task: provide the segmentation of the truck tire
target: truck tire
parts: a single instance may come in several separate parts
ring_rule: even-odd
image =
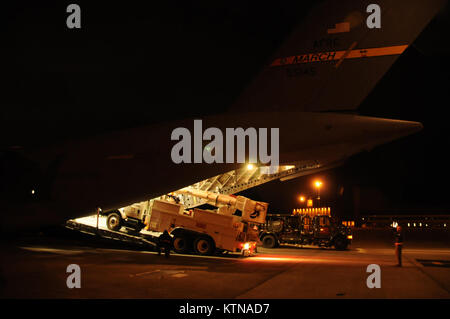
[[[181,235],[175,235],[173,241],[173,248],[176,253],[187,253],[189,250],[189,242],[188,238],[180,234]]]
[[[348,244],[348,243],[345,238],[341,237],[343,236],[339,236],[335,238],[334,242],[334,246],[336,250],[345,250],[347,248]]]
[[[122,218],[119,213],[114,213],[116,212],[109,214],[107,218],[107,228],[113,231],[119,231],[122,226],[123,222]]]
[[[268,234],[269,235],[265,235],[262,240],[263,246],[263,247],[268,248],[272,248],[276,247],[277,243],[277,241],[274,235]]]
[[[197,238],[194,243],[194,249],[197,254],[202,255],[210,255],[213,253],[214,249],[214,242],[210,238],[202,236]]]

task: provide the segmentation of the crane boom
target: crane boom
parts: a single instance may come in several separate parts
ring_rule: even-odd
[[[184,194],[198,197],[207,201],[205,203],[218,207],[218,213],[225,215],[236,215],[236,211],[241,211],[242,220],[244,221],[256,223],[264,223],[266,216],[268,207],[268,203],[252,200],[243,196],[237,196],[227,195],[200,190],[189,188],[184,188],[173,193],[175,194]]]

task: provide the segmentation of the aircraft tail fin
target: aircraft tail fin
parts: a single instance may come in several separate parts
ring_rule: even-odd
[[[341,0],[322,2],[312,9],[307,18],[296,29],[263,70],[231,108],[242,111],[328,111],[355,110],[395,61],[408,47],[445,4],[445,0],[410,0],[406,1],[390,0],[368,1]]]

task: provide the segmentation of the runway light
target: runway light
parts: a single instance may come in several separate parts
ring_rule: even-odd
[[[35,190],[33,190],[35,189],[31,190],[31,194],[35,195],[33,194],[35,194]]]
[[[304,201],[305,203],[305,197],[303,196],[299,196],[299,201],[303,203]]]
[[[349,240],[353,239],[353,236],[352,235],[348,235],[347,238],[347,239],[351,239]]]

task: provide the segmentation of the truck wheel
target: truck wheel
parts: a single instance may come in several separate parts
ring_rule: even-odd
[[[173,248],[175,252],[180,253],[184,253],[188,252],[188,240],[186,237],[179,235],[177,237],[177,234],[174,238],[173,243]]]
[[[194,245],[194,251],[200,255],[211,255],[214,249],[214,244],[212,240],[206,237],[199,237],[195,240]]]
[[[348,245],[347,241],[343,238],[341,237],[337,237],[334,241],[334,246],[336,250],[344,250],[346,249]]]
[[[273,248],[275,247],[277,243],[276,238],[272,235],[265,235],[262,241],[265,248]]]
[[[107,228],[111,230],[116,231],[120,230],[120,229],[122,225],[122,217],[117,213],[112,213],[108,215],[107,220]]]

